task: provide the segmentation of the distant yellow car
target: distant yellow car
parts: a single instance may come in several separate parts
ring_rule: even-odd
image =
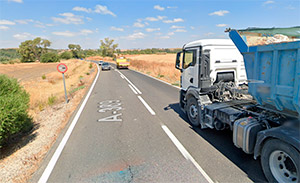
[[[125,58],[121,57],[116,59],[116,64],[118,69],[123,68],[129,69],[128,68],[130,64],[128,60]]]

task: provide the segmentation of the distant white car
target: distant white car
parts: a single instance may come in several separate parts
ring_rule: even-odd
[[[109,63],[105,62],[103,62],[102,66],[101,64],[101,69],[104,70],[111,70],[111,67]]]
[[[104,63],[103,59],[102,61],[101,59],[98,64],[101,65]]]

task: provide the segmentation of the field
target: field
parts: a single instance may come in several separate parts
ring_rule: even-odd
[[[175,64],[176,54],[151,54],[149,55],[126,55],[125,57],[130,59],[130,68],[139,71],[157,78],[167,82],[173,85],[179,86],[180,76],[180,71],[175,68]]]

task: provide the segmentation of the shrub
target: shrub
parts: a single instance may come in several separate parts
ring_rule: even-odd
[[[61,53],[60,56],[61,59],[66,59],[67,60],[73,58],[73,56],[72,52],[64,51],[66,52]]]
[[[53,62],[59,62],[60,60],[58,54],[51,52],[47,53],[46,53],[41,56],[40,62],[44,63]]]
[[[90,63],[89,66],[90,70],[93,66],[92,63]]]
[[[46,79],[46,75],[44,73],[42,76],[43,81],[44,80]]]
[[[56,100],[56,96],[52,95],[49,97],[48,98],[48,105],[50,105],[50,106],[54,104],[55,104]]]
[[[32,120],[28,114],[29,102],[29,94],[18,84],[17,80],[8,77],[4,75],[0,75],[0,89],[1,87],[0,94],[0,147],[13,135],[17,134],[21,132],[25,132],[29,131],[32,127]]]

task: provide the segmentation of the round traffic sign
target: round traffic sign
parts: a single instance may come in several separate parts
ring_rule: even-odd
[[[57,68],[58,72],[63,73],[65,73],[68,69],[66,65],[62,63],[61,63],[59,64],[58,64]]]

